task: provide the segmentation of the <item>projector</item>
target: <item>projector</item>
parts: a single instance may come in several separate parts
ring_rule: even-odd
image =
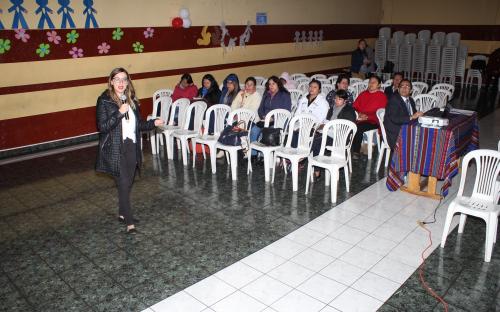
[[[440,117],[426,116],[422,116],[418,118],[418,120],[419,124],[423,127],[430,128],[438,128],[449,125],[449,120],[445,118]]]

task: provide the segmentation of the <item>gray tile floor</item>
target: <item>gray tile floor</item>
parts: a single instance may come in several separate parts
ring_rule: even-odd
[[[198,161],[196,168],[184,167],[179,160],[165,161],[164,157],[152,157],[145,143],[145,162],[141,177],[136,180],[132,193],[135,216],[141,220],[139,225],[140,235],[131,237],[124,234],[124,227],[116,221],[116,190],[111,178],[94,173],[95,147],[0,166],[0,282],[0,311],[140,311],[269,244],[332,208],[329,192],[325,192],[324,182],[315,183],[310,194],[305,196],[303,173],[297,194],[291,193],[291,177],[278,174],[274,185],[265,184],[262,169],[256,168],[251,176],[246,176],[246,166],[239,166],[238,182],[231,181],[229,169],[223,161],[218,161],[216,175],[211,174],[209,162]],[[499,308],[498,290],[500,259],[498,247],[490,265],[483,265],[480,237],[484,231],[480,222],[470,221],[466,233],[458,239],[451,235],[447,249],[432,254],[426,267],[430,280],[438,283],[439,289],[457,310],[491,311]],[[439,308],[434,300],[423,292],[414,275],[387,303],[382,309],[426,311]],[[342,176],[339,185],[338,204],[385,176],[374,172],[376,158],[369,161],[365,158],[355,161],[350,193],[344,192]],[[455,107],[476,108],[483,117],[498,107],[498,99],[483,94],[478,100],[455,99]]]

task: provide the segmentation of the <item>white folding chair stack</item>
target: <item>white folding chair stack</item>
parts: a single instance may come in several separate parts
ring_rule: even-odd
[[[404,43],[406,43],[412,45],[417,41],[417,34],[413,33],[406,33],[404,39]]]
[[[399,71],[398,67],[399,63],[399,47],[400,45],[398,43],[391,41],[388,46],[387,55],[387,61],[389,61],[393,63],[394,65],[393,71],[395,72]]]
[[[431,109],[437,107],[439,107],[439,99],[437,96],[430,94],[421,94],[414,97],[415,104],[417,111],[426,112]]]
[[[466,62],[468,55],[468,50],[467,46],[461,44],[458,48],[458,53],[456,62],[455,75],[455,76],[460,78],[461,86],[462,90],[463,89],[465,77],[465,70]]]
[[[245,128],[248,132],[246,139],[249,143],[249,136],[250,130],[253,124],[256,117],[256,112],[247,109],[242,108],[234,110],[230,113],[227,119],[227,124],[232,124],[234,120],[238,122],[243,121]],[[232,181],[237,180],[238,151],[243,149],[243,146],[239,146],[225,145],[218,142],[215,147],[222,150],[226,152],[226,156],[229,155],[228,160],[231,167]]]
[[[188,155],[189,151],[188,142],[189,139],[193,139],[199,135],[201,135],[201,131],[203,122],[203,118],[207,105],[204,101],[196,101],[191,103],[187,109],[185,118],[186,118],[182,129],[176,130],[172,132],[172,140],[178,139],[181,144],[181,148],[183,163],[184,167],[188,165]],[[193,143],[192,148],[193,158],[195,158],[196,152],[196,145]],[[189,126],[191,122],[191,118],[194,118],[193,123],[193,130],[189,130]]]
[[[308,78],[307,77],[305,74],[301,73],[295,73],[291,75],[290,78],[295,81],[297,82],[297,78],[304,77]]]
[[[391,28],[389,27],[381,27],[379,30],[379,39],[382,38],[386,40],[389,40],[391,37]]]
[[[206,159],[205,145],[209,147],[211,166],[212,173],[215,174],[216,172],[216,147],[219,136],[222,131],[226,125],[226,119],[231,110],[230,106],[223,104],[216,104],[208,108],[205,113],[204,124],[204,133],[192,139],[192,147],[193,151],[196,150],[196,144],[202,144],[202,151],[204,159]],[[210,116],[213,114],[214,119],[213,134],[208,133],[209,128]],[[193,153],[193,168],[195,167],[196,153]]]
[[[442,32],[436,32],[434,33],[433,33],[431,42],[434,44],[436,44],[442,46],[445,44],[446,33]]]
[[[398,67],[398,71],[403,72],[404,77],[409,77],[411,73],[412,55],[412,47],[411,45],[407,43],[403,43],[402,45],[401,43],[399,50]]]
[[[378,172],[383,159],[385,153],[385,167],[387,167],[389,163],[389,158],[391,150],[387,142],[386,133],[385,129],[384,122],[385,109],[378,109],[376,113],[377,117],[379,121],[380,128],[382,135],[382,139],[380,143],[379,144],[379,154],[377,164],[376,172]]]
[[[447,105],[448,101],[451,99],[452,95],[450,91],[443,89],[434,89],[430,91],[427,94],[434,95],[439,98],[438,103],[438,107],[443,108]]]
[[[375,46],[374,61],[377,66],[377,72],[381,72],[385,65],[387,58],[387,50],[389,42],[388,38],[382,37],[383,38],[378,38],[375,42]],[[389,30],[389,35],[390,33],[390,28]]]
[[[460,213],[460,220],[458,228],[458,233],[463,233],[467,216],[472,216],[483,219],[486,224],[485,251],[484,262],[491,262],[493,246],[496,242],[497,231],[498,227],[498,219],[500,212],[500,206],[497,202],[498,198],[497,180],[500,173],[500,152],[492,150],[487,150],[483,149],[470,152],[464,156],[462,163],[460,186],[456,197],[449,205],[442,235],[441,248],[444,248],[450,229],[453,217],[456,213]],[[470,161],[474,161],[476,165],[476,173],[472,193],[469,197],[464,194],[465,182]]]
[[[255,79],[257,83],[257,86],[264,86],[266,81],[268,80],[264,77],[260,76],[254,76]]]
[[[311,81],[313,79],[319,80],[317,79],[327,79],[327,76],[323,74],[315,74],[310,77]]]
[[[420,93],[424,94],[427,93],[429,87],[427,83],[426,82],[418,81],[413,82],[412,80],[412,86],[414,87],[418,87],[420,88],[422,92]]]
[[[165,96],[163,97],[159,97],[154,100],[153,105],[153,109],[152,114],[147,116],[147,120],[155,119],[158,113],[158,109],[160,109],[160,118],[165,121],[169,121],[169,115],[172,104],[172,100],[170,96]],[[150,140],[152,152],[153,156],[158,153],[158,145],[162,143],[161,135],[156,128],[150,132]]]
[[[274,165],[270,162],[274,160],[274,151],[281,147],[283,143],[284,134],[289,121],[290,121],[291,115],[289,111],[282,109],[276,109],[269,112],[266,116],[264,123],[264,127],[270,127],[271,120],[273,123],[273,128],[281,129],[280,145],[276,146],[268,146],[258,141],[250,143],[249,150],[249,156],[250,156],[253,149],[263,154],[264,169],[265,177],[265,181],[268,182],[270,181],[270,168]],[[252,171],[251,157],[248,157],[247,175]]]
[[[190,100],[186,98],[177,99],[172,105],[170,112],[169,120],[168,124],[164,126],[159,128],[161,132],[165,138],[165,144],[167,148],[167,159],[173,159],[173,141],[171,136],[174,131],[184,128],[184,123],[186,119],[186,115],[187,109],[190,104]],[[175,125],[175,117],[177,111],[177,117],[178,123],[179,124]]]
[[[445,45],[448,46],[458,47],[460,44],[460,40],[461,36],[460,33],[454,32],[446,34],[445,41]]]
[[[426,43],[424,44],[428,44],[430,43],[431,35],[431,31],[429,30],[422,30],[418,32],[418,39]]]
[[[398,45],[402,44],[404,40],[405,35],[403,31],[397,31],[393,33],[392,40],[391,40],[392,42],[397,44]]]
[[[346,191],[349,192],[349,178],[348,161],[346,151],[350,150],[353,138],[357,130],[357,125],[348,120],[343,120],[338,119],[327,122],[323,128],[321,147],[319,154],[314,157],[311,153],[308,157],[308,164],[306,180],[306,187],[305,194],[308,194],[309,188],[309,183],[314,181],[314,174],[313,167],[325,168],[325,186],[331,185],[331,202],[335,204],[337,197],[337,186],[339,178],[339,170],[343,167],[346,187]],[[327,138],[332,138],[332,145],[327,145]],[[326,150],[330,151],[331,155],[325,155]]]
[[[276,167],[276,159],[281,158],[286,172],[286,164],[284,160],[288,159],[291,164],[293,187],[295,193],[298,189],[298,164],[301,159],[308,157],[314,136],[315,130],[319,124],[319,123],[313,115],[309,114],[299,114],[292,118],[288,127],[288,134],[285,147],[281,147],[274,152],[272,181],[273,184],[274,182]],[[297,147],[292,147],[291,145],[293,138],[294,130],[298,130],[298,134]]]
[[[469,68],[467,71],[466,82],[466,87],[470,86],[468,85],[470,84],[471,86],[475,77],[477,80],[478,89],[482,87],[482,75],[481,71],[477,69],[473,69]],[[472,57],[472,61],[478,60],[482,60],[487,61],[487,57],[483,55],[476,55]],[[500,84],[500,80],[499,78],[499,82]]]
[[[441,46],[437,44],[432,44],[427,47],[426,65],[425,70],[425,76],[424,80],[428,81],[429,79],[432,81],[438,81],[440,72],[441,54]]]
[[[451,84],[455,84],[455,74],[457,55],[457,48],[452,46],[444,47],[443,46],[441,58],[440,75],[440,82],[448,82]]]
[[[413,45],[412,66],[412,70],[411,79],[418,79],[423,80],[425,75],[426,55],[426,51],[427,47],[424,41],[419,40]]]

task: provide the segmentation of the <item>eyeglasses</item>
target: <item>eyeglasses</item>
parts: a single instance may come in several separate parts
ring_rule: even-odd
[[[123,79],[116,77],[112,79],[113,82],[117,84],[120,83],[124,83],[124,84],[128,83],[128,78],[123,78]]]

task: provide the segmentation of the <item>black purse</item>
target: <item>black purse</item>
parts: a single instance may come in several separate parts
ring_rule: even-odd
[[[218,139],[218,142],[224,145],[235,146],[241,146],[242,144],[241,137],[246,136],[248,135],[248,131],[246,129],[244,120],[225,127],[221,133]],[[240,128],[238,125],[243,124],[244,128]]]
[[[281,133],[282,129],[281,128],[265,127],[262,130],[262,137],[260,142],[267,146],[279,146],[280,144]]]

